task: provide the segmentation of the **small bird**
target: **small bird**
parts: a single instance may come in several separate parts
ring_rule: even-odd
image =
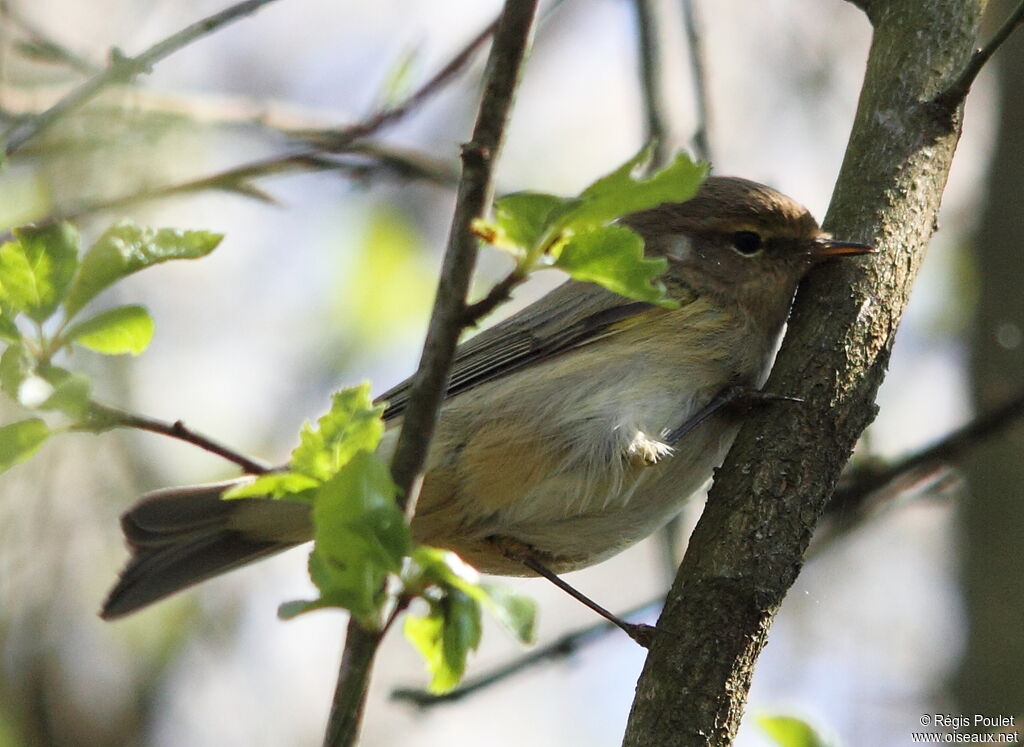
[[[556,574],[596,564],[646,537],[678,513],[686,499],[705,485],[733,442],[743,410],[729,405],[758,399],[799,281],[814,264],[831,257],[871,253],[868,245],[831,239],[802,205],[767,186],[739,178],[710,177],[690,201],[666,204],[619,219],[643,237],[647,256],[667,258],[669,267],[661,279],[679,308],[669,309],[628,299],[593,284],[570,280],[513,316],[467,341],[458,349],[412,525],[414,540],[454,551],[484,573],[531,576],[545,568]],[[223,501],[220,496],[237,481],[156,491],[141,498],[121,518],[131,558],[101,611],[105,619],[120,617],[200,581],[312,539],[309,507],[301,503],[254,498]],[[409,390],[408,380],[382,395],[387,429],[378,453],[387,458],[395,444]]]

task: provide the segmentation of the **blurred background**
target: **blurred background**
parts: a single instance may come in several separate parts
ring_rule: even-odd
[[[158,325],[153,346],[139,359],[76,358],[72,366],[93,372],[102,400],[166,420],[178,420],[237,449],[278,463],[286,458],[301,423],[324,412],[331,390],[368,378],[379,393],[410,374],[418,358],[453,200],[452,180],[475,113],[483,56],[408,116],[378,132],[364,152],[262,169],[250,180],[156,197],[161,190],[303,149],[293,133],[356,123],[420,85],[497,15],[499,1],[283,0],[182,50],[132,86],[113,90],[17,154],[0,174],[0,219],[3,229],[54,214],[73,217],[87,241],[124,216],[146,225],[224,232],[223,246],[203,261],[167,264],[130,278],[101,304],[146,301]],[[118,623],[101,622],[96,613],[124,558],[117,516],[143,490],[232,476],[229,465],[197,449],[150,434],[64,435],[0,478],[0,745],[319,745],[346,625],[343,614],[327,610],[282,623],[277,604],[310,595],[303,548],[219,579]],[[757,669],[740,745],[771,745],[753,717],[760,713],[796,714],[845,745],[908,745],[923,713],[1018,715],[1024,711],[1024,576],[1019,548],[1024,522],[1024,432],[1019,426],[988,438],[955,471],[932,475],[842,532],[825,532],[781,610]],[[877,420],[865,437],[858,457],[894,460],[913,453],[1015,394],[1024,378],[1020,194],[1024,169],[1024,39],[1002,49],[970,95],[965,129],[936,234],[897,341]],[[714,171],[770,183],[824,216],[855,108],[871,31],[864,14],[842,0],[720,0],[697,3],[710,112],[708,132]],[[625,0],[566,0],[546,4],[498,173],[499,191],[532,188],[570,195],[635,152],[645,139],[635,3]],[[645,652],[620,634],[610,633],[455,703],[423,709],[388,698],[394,687],[425,687],[424,666],[400,634],[390,635],[377,662],[364,730],[365,745],[619,745]],[[210,0],[8,0],[0,4],[0,114],[4,126],[42,109],[103,64],[112,46],[134,55],[166,35],[227,5]],[[597,567],[568,576],[573,584],[615,611],[656,599],[670,583],[661,544],[654,538]],[[664,81],[671,148],[687,147],[699,123],[679,4],[667,1]],[[510,580],[540,603],[539,646],[594,622],[593,614],[541,580]],[[511,638],[490,624],[467,675],[481,675],[524,654]],[[508,269],[507,259],[485,250],[475,288],[479,294]],[[508,314],[561,279],[545,272],[498,313]],[[678,529],[683,540],[700,507],[693,505]],[[989,15],[999,20],[1009,3],[993,0]],[[4,423],[19,416],[5,403]]]

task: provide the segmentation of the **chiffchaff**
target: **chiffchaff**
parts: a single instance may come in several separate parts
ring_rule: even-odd
[[[485,573],[528,575],[541,566],[560,573],[597,563],[644,538],[677,514],[685,500],[704,485],[731,445],[741,418],[734,408],[723,407],[739,392],[755,392],[765,379],[798,282],[813,265],[832,256],[865,254],[871,247],[830,239],[802,205],[766,186],[736,178],[713,177],[687,202],[666,204],[621,219],[644,238],[646,255],[669,260],[663,281],[679,308],[668,309],[630,300],[590,283],[570,281],[459,347],[412,526],[415,540],[453,550]],[[313,538],[308,505],[255,498],[221,501],[221,495],[233,482],[165,490],[144,496],[121,519],[132,557],[102,611],[105,618],[119,617],[204,579]],[[408,381],[385,393],[387,430],[379,451],[386,457],[394,446],[408,391]]]

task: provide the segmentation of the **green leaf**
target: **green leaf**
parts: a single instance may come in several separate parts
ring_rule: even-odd
[[[108,229],[85,254],[65,302],[66,315],[71,318],[94,297],[114,282],[135,272],[169,260],[199,258],[211,252],[221,241],[222,235],[203,231],[182,231],[174,229],[153,229],[140,227],[126,220]]]
[[[14,230],[15,241],[6,242],[0,248],[0,302],[18,312],[23,312],[39,323],[50,317],[63,298],[74,273],[77,262],[78,234],[70,224],[58,223],[37,227],[27,227]]]
[[[429,688],[430,692],[441,693],[449,691],[459,683],[465,670],[467,655],[478,647],[482,631],[480,605],[475,599],[457,589],[452,588],[439,600],[430,600],[430,612],[423,617],[411,616],[407,618],[404,627],[405,634],[422,655],[432,676]]]
[[[675,307],[675,302],[665,298],[665,286],[656,279],[668,268],[665,258],[648,259],[643,256],[643,239],[637,234],[624,226],[606,226],[574,234],[558,253],[555,266],[565,271],[576,280],[593,282],[620,294],[637,300],[658,303],[668,307]]]
[[[515,592],[508,587],[498,584],[483,583],[478,586],[485,594],[483,605],[491,616],[513,634],[521,644],[531,644],[535,641],[537,610],[536,602],[530,598]]]
[[[39,449],[51,432],[42,419],[34,418],[17,422],[0,428],[0,472],[5,471],[16,464],[26,460]]]
[[[820,736],[815,729],[806,722],[795,717],[766,714],[756,716],[757,724],[781,747],[829,747],[830,743]]]
[[[638,178],[638,174],[650,158],[653,146],[648,146],[632,159],[611,173],[594,182],[581,193],[578,205],[562,214],[557,225],[564,230],[577,231],[602,225],[623,215],[651,208],[667,202],[683,202],[694,196],[707,173],[707,164],[694,162],[684,153],[679,153],[673,162],[648,178]]]
[[[405,579],[409,590],[423,594],[427,587],[435,584],[444,594],[454,588],[467,595],[483,606],[497,621],[505,627],[523,644],[532,643],[535,631],[536,605],[534,601],[500,585],[480,583],[480,574],[453,552],[420,545],[412,553],[413,562],[409,578]]]
[[[12,319],[4,315],[0,315],[0,341],[16,344],[22,342],[22,335]]]
[[[151,341],[154,330],[154,323],[146,308],[136,305],[128,305],[111,309],[100,313],[71,327],[63,336],[66,342],[73,342],[100,353],[115,355],[129,353],[136,356],[144,351]]]
[[[288,497],[297,498],[301,495],[304,500],[311,503],[313,499],[312,490],[321,483],[309,476],[289,471],[261,475],[251,482],[245,483],[232,488],[222,495],[222,499],[226,500],[249,497],[271,498],[278,499]]]
[[[553,195],[533,192],[521,192],[508,195],[497,200],[495,204],[494,240],[489,243],[504,248],[521,248],[526,250],[535,249],[546,235],[552,223],[552,218],[569,207],[578,204],[578,200],[557,197]]]
[[[307,422],[300,431],[300,444],[293,450],[288,470],[264,475],[251,482],[236,487],[224,494],[227,499],[250,497],[290,498],[310,503],[316,500],[313,490],[334,476],[359,451],[375,451],[384,431],[382,416],[384,405],[372,403],[368,382],[333,394],[331,410],[319,419],[315,428]]]
[[[320,481],[328,480],[358,452],[362,450],[371,451],[375,450],[384,431],[384,425],[381,418],[384,408],[383,404],[374,405],[371,398],[369,383],[347,388],[333,394],[331,410],[319,419],[315,428],[307,423],[300,432],[300,443],[291,454],[290,469]]]
[[[27,365],[24,355],[24,348],[20,345],[9,345],[0,356],[0,389],[15,402],[19,402],[19,389],[27,374]]]
[[[310,559],[310,574],[320,593],[320,598],[312,602],[288,605],[280,613],[291,614],[326,606],[338,606],[348,609],[365,627],[376,628],[381,624],[380,605],[384,582],[388,574],[399,572],[411,545],[410,532],[403,513],[396,502],[396,489],[387,466],[380,458],[367,451],[360,451],[316,492],[313,512],[315,545]]]

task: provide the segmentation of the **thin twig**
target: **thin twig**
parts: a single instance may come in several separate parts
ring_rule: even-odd
[[[393,690],[391,694],[392,699],[411,703],[422,708],[454,702],[487,688],[544,661],[561,659],[572,655],[585,646],[594,642],[619,629],[611,622],[604,620],[563,636],[483,675],[466,680],[463,685],[447,693],[439,695],[415,688],[401,688]],[[664,598],[660,596],[635,607],[620,615],[626,620],[661,606]]]
[[[654,169],[667,163],[670,145],[667,141],[668,130],[663,99],[662,64],[658,34],[657,13],[654,6],[656,0],[633,0],[637,18],[638,50],[645,125],[645,141],[654,143],[654,150],[650,167]]]
[[[26,34],[41,53],[48,56],[48,60],[63,63],[74,71],[88,75],[93,75],[99,70],[98,66],[59,42],[22,16],[19,12],[15,11],[8,2],[0,2],[0,15]]]
[[[853,471],[835,492],[830,503],[829,511],[840,514],[860,506],[866,498],[881,491],[885,494],[880,500],[886,500],[903,491],[908,484],[916,484],[929,478],[931,474],[961,460],[969,453],[987,440],[1013,425],[1024,417],[1024,390],[995,409],[979,416],[965,426],[954,431],[931,446],[881,469],[870,467],[861,472]]]
[[[436,93],[466,67],[475,53],[493,33],[496,21],[487,26],[455,54],[449,62],[398,105],[378,112],[364,120],[346,127],[323,130],[295,129],[279,130],[283,135],[304,140],[313,146],[262,159],[206,176],[167,186],[88,204],[59,217],[66,220],[73,219],[102,210],[121,208],[132,204],[213,189],[238,193],[270,202],[274,199],[249,182],[252,178],[298,170],[348,170],[360,177],[370,172],[371,168],[330,158],[326,153],[362,155],[374,159],[381,165],[406,178],[421,178],[447,185],[455,182],[455,175],[445,164],[420,155],[372,144],[357,142],[398,121]]]
[[[695,0],[683,0],[684,22],[696,110],[697,124],[692,138],[694,154],[699,160],[710,162],[713,158],[709,140],[710,124],[710,109],[705,57],[699,23],[696,15]]]
[[[392,476],[408,513],[413,510],[427,452],[447,386],[457,340],[463,328],[461,322],[477,251],[477,241],[470,228],[473,221],[486,213],[493,193],[493,167],[501,146],[534,24],[538,0],[506,0],[495,34],[485,76],[484,90],[471,142],[462,147],[463,171],[437,295],[419,367],[412,381],[409,402],[391,465]],[[350,623],[324,743],[329,747],[355,744],[373,660],[381,635]]]
[[[997,31],[987,44],[976,50],[954,81],[933,99],[933,103],[947,111],[955,110],[965,99],[979,73],[999,48],[1024,21],[1024,2],[1022,2]]]
[[[190,429],[180,419],[172,423],[94,403],[92,416],[89,422],[72,427],[73,430],[87,431],[99,428],[106,429],[112,427],[132,428],[160,434],[192,444],[204,450],[219,456],[239,466],[248,474],[262,474],[272,471],[271,467],[221,444]]]
[[[461,324],[465,327],[475,326],[478,322],[511,297],[511,291],[525,280],[527,276],[522,268],[517,267],[504,278],[493,286],[483,298],[465,307],[461,317]]]
[[[106,69],[84,82],[52,106],[29,120],[14,126],[5,136],[5,155],[10,156],[29,140],[37,136],[95,96],[106,87],[120,83],[127,83],[140,74],[148,73],[153,65],[187,45],[234,21],[249,15],[274,0],[244,0],[188,26],[155,44],[135,57],[125,57],[117,49],[113,49]]]
[[[208,190],[232,192],[271,203],[275,202],[274,198],[252,183],[253,179],[294,172],[345,171],[354,179],[364,179],[379,171],[389,171],[404,179],[420,179],[444,186],[453,186],[458,177],[447,164],[419,153],[393,149],[371,143],[353,143],[348,148],[348,155],[358,157],[360,161],[342,160],[340,156],[327,155],[315,150],[305,150],[274,156],[245,164],[203,177],[81,205],[52,218],[54,220],[73,220],[102,211],[123,208],[131,205]]]
[[[350,143],[363,138],[400,119],[436,93],[468,66],[474,55],[494,33],[499,20],[495,20],[477,34],[443,67],[415,91],[396,106],[383,109],[361,122],[339,129],[296,131],[287,133],[317,146],[321,151],[334,152],[345,149]]]

